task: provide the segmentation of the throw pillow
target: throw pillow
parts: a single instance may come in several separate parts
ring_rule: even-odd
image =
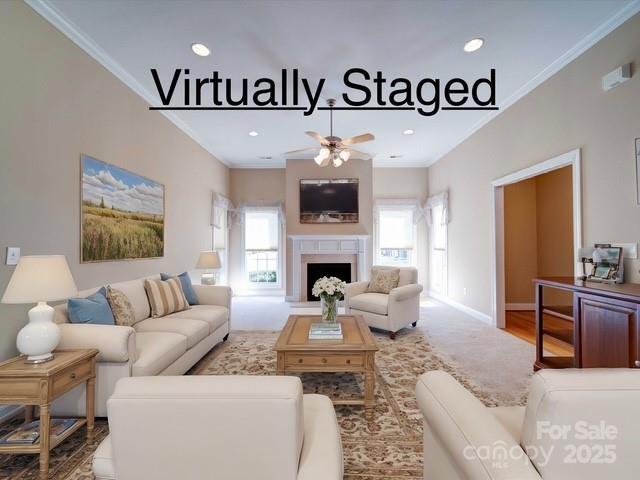
[[[73,298],[68,300],[68,309],[69,319],[71,323],[78,323],[102,325],[115,325],[115,320],[111,308],[106,297],[107,291],[104,286],[95,293],[84,298]]]
[[[151,279],[145,280],[145,288],[150,304],[152,317],[157,318],[176,312],[188,309],[189,305],[182,289],[181,282],[176,278],[171,278],[166,281]]]
[[[389,294],[391,290],[397,287],[399,282],[399,277],[400,269],[372,269],[372,276],[367,291],[369,293],[378,293]]]
[[[189,274],[185,272],[175,277],[161,272],[161,280],[165,281],[171,278],[177,278],[180,280],[183,292],[185,297],[190,305],[198,305],[199,303],[197,295],[193,287]]]
[[[132,326],[136,323],[135,314],[131,303],[127,296],[121,291],[109,286],[107,288],[107,299],[112,310],[116,325],[125,326]]]

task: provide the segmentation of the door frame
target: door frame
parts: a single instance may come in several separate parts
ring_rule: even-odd
[[[505,273],[504,250],[504,187],[566,166],[572,166],[573,202],[573,230],[574,256],[582,246],[582,214],[581,153],[579,148],[494,180],[491,185],[491,210],[492,260],[491,264],[492,270],[492,321],[497,328],[505,328]],[[574,273],[577,277],[580,273],[577,257],[574,261]]]

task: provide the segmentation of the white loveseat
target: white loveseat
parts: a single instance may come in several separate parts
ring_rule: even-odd
[[[76,324],[69,323],[68,312],[66,303],[55,306],[55,320],[61,330],[60,349],[84,348],[98,348],[96,378],[96,416],[107,416],[106,401],[114,391],[117,380],[126,377],[165,375],[181,375],[185,373],[217,344],[227,338],[230,330],[231,288],[223,286],[194,286],[200,305],[193,305],[187,310],[157,318],[151,318],[150,306],[144,286],[145,278],[161,278],[157,275],[113,284],[110,286],[123,292],[131,302],[135,315],[136,322],[133,327],[104,325]],[[54,403],[53,412],[57,415],[85,415],[85,388],[81,385]],[[99,287],[80,292],[79,296],[84,297],[96,292]]]
[[[97,480],[174,480],[178,479],[195,480],[343,480],[343,461],[340,433],[331,399],[322,395],[303,395],[301,381],[298,377],[256,376],[184,376],[180,377],[154,377],[121,379],[108,403],[110,433],[97,449],[93,459],[93,471]]]
[[[388,294],[366,292],[369,282],[363,281],[351,283],[347,285],[345,293],[345,305],[346,313],[361,314],[369,326],[388,331],[390,338],[394,339],[397,331],[411,325],[415,327],[419,318],[420,297],[423,287],[417,283],[418,275],[417,269],[413,267],[399,267],[400,273],[398,287],[394,289]],[[373,266],[373,270],[386,270],[398,268],[386,266]]]
[[[605,479],[628,480],[636,479],[640,470],[638,443],[640,436],[640,371],[628,369],[544,369],[533,375],[526,407],[486,407],[451,376],[441,371],[428,372],[419,378],[416,389],[417,400],[424,416],[424,480],[598,480]]]

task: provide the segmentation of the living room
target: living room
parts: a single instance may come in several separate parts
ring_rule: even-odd
[[[0,241],[4,255],[0,277],[0,477],[8,479],[148,478],[325,479],[635,478],[640,421],[640,262],[638,258],[640,179],[640,0],[486,1],[205,1],[7,0],[0,3],[0,57],[3,61],[0,119]],[[537,194],[537,224],[513,209],[513,190],[522,185]],[[561,192],[568,218],[538,179],[569,171]],[[561,223],[562,239],[542,222],[540,212]],[[514,327],[509,313],[528,318]]]

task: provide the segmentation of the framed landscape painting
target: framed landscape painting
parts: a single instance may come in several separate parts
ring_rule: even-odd
[[[164,253],[164,185],[144,177],[86,155],[81,155],[81,263],[163,257]]]

